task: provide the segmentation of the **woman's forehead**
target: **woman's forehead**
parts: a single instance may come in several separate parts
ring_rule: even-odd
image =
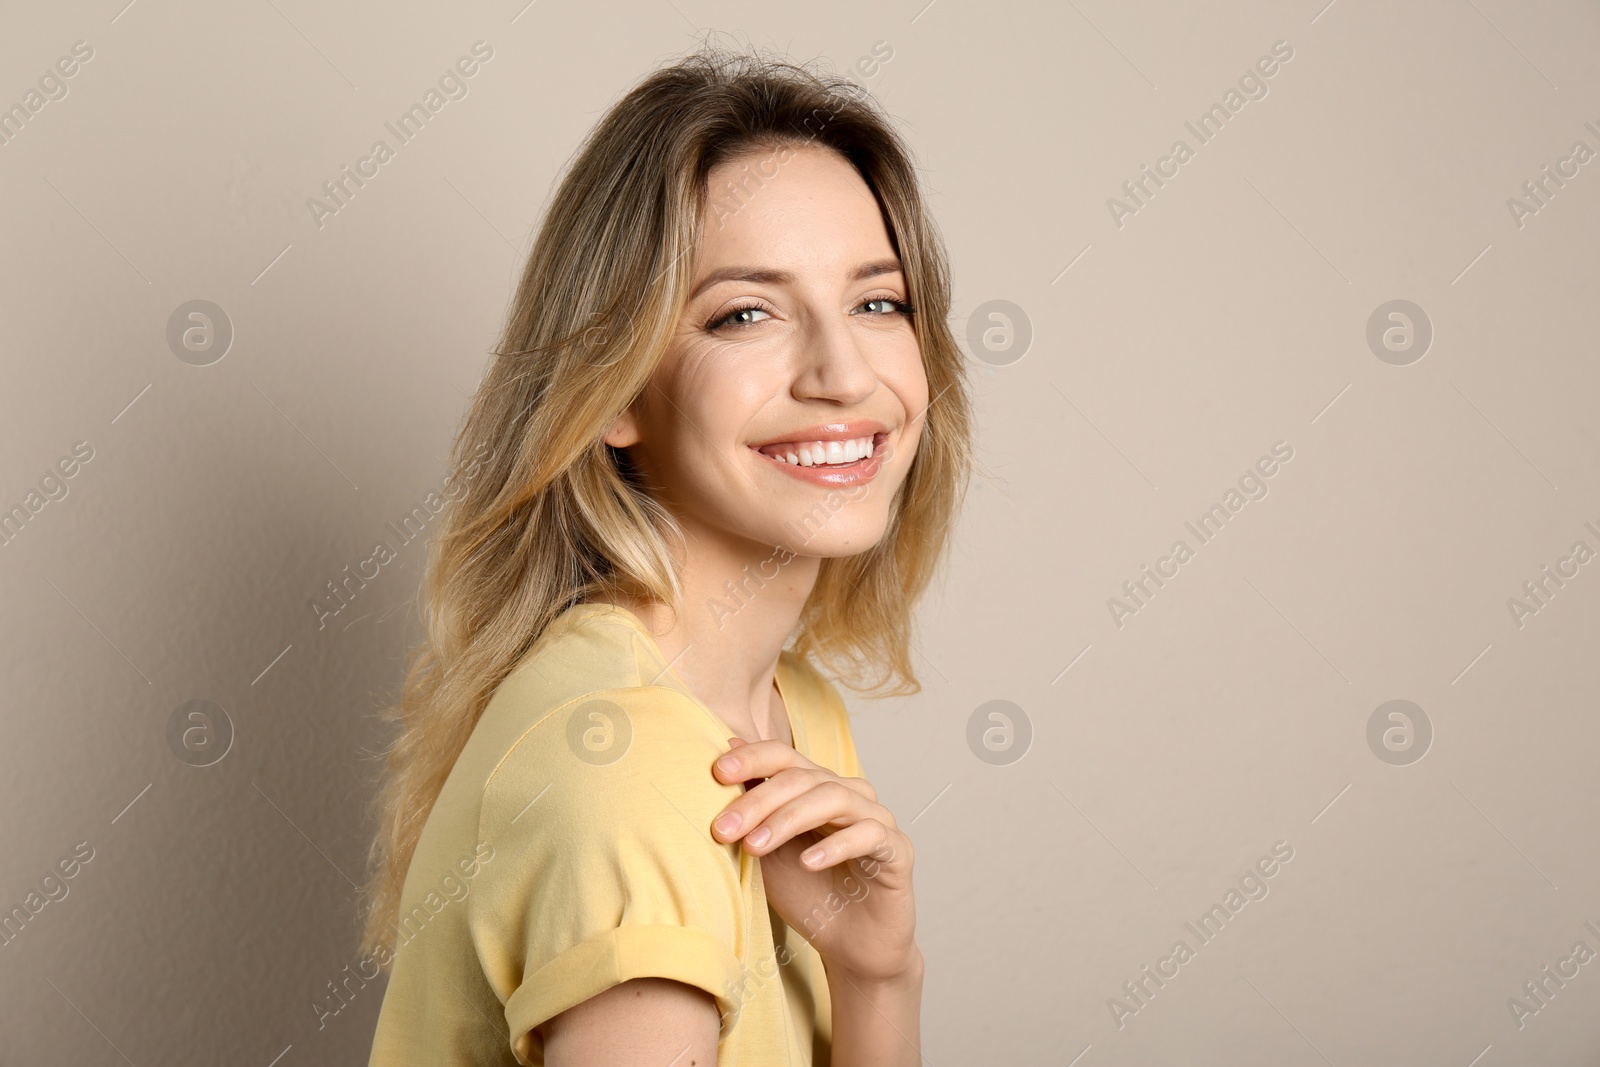
[[[821,273],[845,276],[867,263],[895,259],[880,207],[859,174],[847,163],[835,157],[831,160],[789,161],[759,185],[751,181],[737,188],[737,195],[719,203],[714,197],[708,201],[695,253],[694,292],[723,277],[778,285],[793,281],[800,274]]]

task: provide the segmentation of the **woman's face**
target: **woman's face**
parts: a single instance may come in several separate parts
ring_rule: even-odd
[[[928,386],[911,318],[903,309],[909,293],[877,202],[855,168],[831,150],[807,146],[752,152],[712,169],[689,303],[650,386],[605,436],[608,444],[626,449],[655,495],[693,537],[782,546],[802,556],[830,557],[861,553],[883,538],[892,500],[910,468],[928,405]]]

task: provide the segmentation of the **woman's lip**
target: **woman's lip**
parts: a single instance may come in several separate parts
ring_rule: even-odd
[[[789,451],[795,451],[804,446],[821,445],[825,447],[832,442],[856,441],[862,438],[870,438],[874,453],[886,443],[889,436],[887,430],[878,432],[857,434],[851,437],[829,437],[825,436],[797,437],[790,439],[750,445],[754,451],[781,446],[790,446]]]
[[[872,456],[841,465],[818,465],[806,466],[789,463],[785,460],[770,456],[753,446],[749,450],[767,464],[781,468],[783,472],[797,479],[811,484],[835,488],[845,488],[870,482],[882,468],[882,464],[888,453],[882,450],[875,434],[874,452]]]
[[[751,443],[750,447],[758,449],[772,445],[789,443],[836,440],[841,441],[870,436],[881,438],[886,437],[890,428],[875,420],[855,420],[850,422],[821,424],[796,430],[786,436]]]

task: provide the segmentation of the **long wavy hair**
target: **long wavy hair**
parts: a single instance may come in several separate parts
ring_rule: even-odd
[[[875,195],[905,274],[931,399],[914,462],[896,494],[884,539],[859,555],[823,559],[790,648],[821,661],[850,688],[904,696],[921,690],[910,661],[912,608],[937,569],[970,474],[970,397],[961,350],[949,327],[950,281],[943,243],[924,205],[910,152],[868,91],[853,81],[754,53],[729,52],[704,42],[696,52],[650,74],[611,108],[580,146],[549,203],[490,364],[452,446],[456,467],[475,471],[440,515],[417,600],[426,635],[412,650],[398,702],[382,714],[396,728],[370,814],[380,823],[370,852],[362,951],[392,948],[403,880],[428,814],[495,689],[558,615],[577,602],[620,591],[679,607],[681,588],[668,543],[684,537],[671,515],[643,489],[622,452],[603,443],[602,434],[647,386],[686,305],[710,170],[752,150],[814,145],[832,149],[853,165]]]

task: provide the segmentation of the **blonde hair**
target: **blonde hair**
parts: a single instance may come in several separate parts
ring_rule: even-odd
[[[418,601],[427,634],[412,651],[397,704],[383,714],[399,731],[385,751],[382,785],[371,806],[380,826],[371,847],[362,951],[393,947],[403,881],[429,812],[495,689],[556,617],[576,602],[619,590],[677,607],[681,591],[667,543],[683,536],[670,514],[640,487],[622,452],[603,443],[602,434],[650,381],[685,307],[710,169],[754,149],[814,145],[833,150],[853,164],[876,197],[904,269],[931,400],[914,461],[893,502],[884,539],[860,555],[823,559],[791,648],[824,661],[851,688],[903,695],[921,691],[910,658],[911,609],[933,576],[970,474],[970,399],[961,351],[947,323],[951,289],[942,242],[924,206],[909,151],[866,90],[851,81],[755,54],[730,53],[707,45],[648,76],[612,107],[585,139],[549,203],[493,357],[452,447],[457,470],[471,463],[475,472],[441,514]]]

